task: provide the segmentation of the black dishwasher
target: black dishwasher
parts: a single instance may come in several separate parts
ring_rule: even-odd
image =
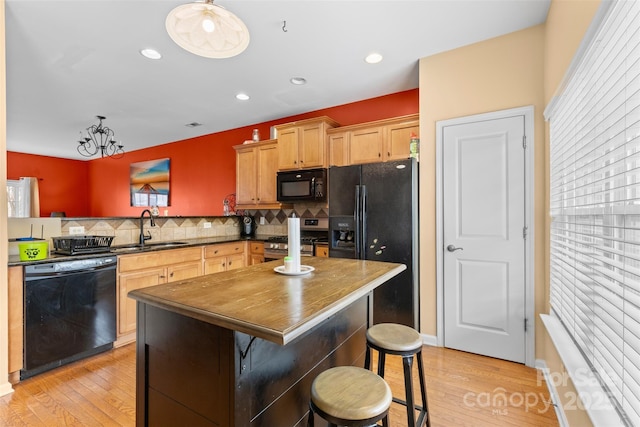
[[[25,266],[24,283],[24,366],[20,373],[20,378],[24,379],[51,369],[112,348],[116,337],[116,256],[106,256],[104,257],[36,264]]]

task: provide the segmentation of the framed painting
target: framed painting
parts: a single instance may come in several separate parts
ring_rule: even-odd
[[[170,158],[134,163],[130,164],[130,184],[131,206],[138,207],[165,207],[169,206],[170,183]]]

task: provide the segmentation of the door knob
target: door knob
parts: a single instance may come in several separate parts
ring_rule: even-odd
[[[448,245],[446,249],[450,252],[455,252],[457,250],[463,250],[463,248],[457,247],[456,247],[453,245]]]

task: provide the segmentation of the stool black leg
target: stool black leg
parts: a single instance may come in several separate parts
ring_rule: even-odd
[[[403,356],[403,362],[405,385],[406,396],[407,412],[408,426],[413,427],[415,426],[415,407],[413,397],[412,377],[412,373],[413,355],[409,356]]]
[[[310,404],[307,426],[308,427],[314,427],[314,412],[311,406]]]
[[[365,361],[364,364],[364,369],[370,370],[371,358],[371,354],[372,350],[368,344],[366,347]]]
[[[383,378],[384,378],[385,364],[385,356],[386,356],[385,352],[379,350],[378,355],[378,375]]]
[[[382,426],[385,427],[389,427],[388,419],[388,415],[384,415],[386,416],[382,419]]]
[[[426,414],[426,427],[431,427],[430,420],[430,414],[428,408],[426,392],[425,378],[424,371],[423,362],[421,352],[420,350],[417,354],[418,362],[418,370],[421,390],[421,394],[423,410]]]

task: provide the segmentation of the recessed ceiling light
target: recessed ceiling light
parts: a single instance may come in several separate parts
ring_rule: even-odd
[[[292,77],[290,80],[291,83],[295,85],[303,85],[307,82],[305,78],[301,77]]]
[[[381,54],[377,53],[372,53],[368,55],[367,55],[364,61],[370,64],[375,64],[381,62],[383,58]]]
[[[243,101],[248,100],[250,99],[249,95],[248,95],[244,93],[238,93],[236,96],[237,99]]]
[[[162,56],[159,52],[154,49],[148,48],[144,48],[146,49],[141,49],[140,52],[143,56],[150,59],[154,59],[156,60],[162,58]]]

